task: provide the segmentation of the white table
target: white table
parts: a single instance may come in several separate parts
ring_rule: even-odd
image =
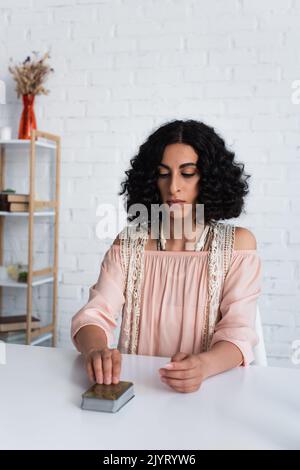
[[[123,355],[121,379],[134,381],[135,397],[115,414],[80,410],[81,394],[90,386],[85,374],[81,356],[76,351],[31,346],[7,345],[7,364],[0,366],[1,399],[0,404],[0,449],[148,449],[300,449],[300,371],[296,369],[266,368],[250,366],[246,369],[241,367],[207,379],[197,392],[184,394],[176,392],[160,382],[158,370],[169,358],[145,356]]]

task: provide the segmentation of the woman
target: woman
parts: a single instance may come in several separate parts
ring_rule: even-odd
[[[72,319],[72,337],[77,349],[84,354],[89,378],[100,383],[118,383],[121,369],[121,353],[129,353],[172,357],[170,363],[159,370],[162,381],[178,392],[194,392],[206,378],[240,365],[247,366],[253,359],[253,347],[257,342],[255,328],[256,302],[261,290],[261,262],[256,250],[256,239],[249,230],[219,221],[238,217],[242,212],[249,187],[243,164],[234,162],[235,154],[227,149],[223,139],[209,126],[193,120],[182,121],[176,120],[161,126],[141,146],[138,153],[130,162],[131,168],[127,171],[120,195],[126,194],[128,219],[131,224],[133,217],[130,210],[133,204],[144,204],[148,211],[137,231],[133,232],[128,223],[105,254],[97,283],[91,287],[89,301]],[[157,241],[151,230],[151,207],[155,204],[162,204],[170,209],[169,229],[166,237],[164,219],[160,217]],[[122,321],[118,349],[110,348],[118,318],[122,310]],[[175,228],[181,225],[191,215],[192,229],[178,238]],[[195,208],[198,203],[204,205],[204,221],[199,222]]]

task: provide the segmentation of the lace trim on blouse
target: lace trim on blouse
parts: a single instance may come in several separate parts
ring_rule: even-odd
[[[141,290],[144,277],[144,255],[145,247],[149,237],[147,228],[141,227],[138,230],[136,225],[129,224],[119,233],[120,243],[120,252],[122,267],[125,274],[125,303],[118,347],[121,353],[133,354],[137,354],[138,346],[140,312]],[[209,350],[216,323],[219,321],[221,314],[219,308],[224,281],[231,263],[232,254],[234,245],[235,233],[235,226],[218,222],[210,222],[207,235],[209,242],[208,265],[208,298],[203,325],[201,352]],[[201,244],[201,249],[205,246]],[[197,252],[200,249],[196,247]]]

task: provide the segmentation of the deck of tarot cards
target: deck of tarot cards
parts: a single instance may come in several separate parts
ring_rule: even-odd
[[[132,382],[124,381],[119,381],[119,384],[95,384],[82,394],[82,401],[81,408],[87,410],[109,412],[116,412],[130,400],[135,396]]]

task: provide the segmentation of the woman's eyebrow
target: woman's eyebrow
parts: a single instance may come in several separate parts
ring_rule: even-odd
[[[195,163],[191,162],[187,163],[184,163],[179,166],[179,168],[182,168],[193,165],[194,166],[198,166]],[[168,169],[170,169],[170,167],[168,165],[161,163],[157,166],[161,166],[164,167]]]

